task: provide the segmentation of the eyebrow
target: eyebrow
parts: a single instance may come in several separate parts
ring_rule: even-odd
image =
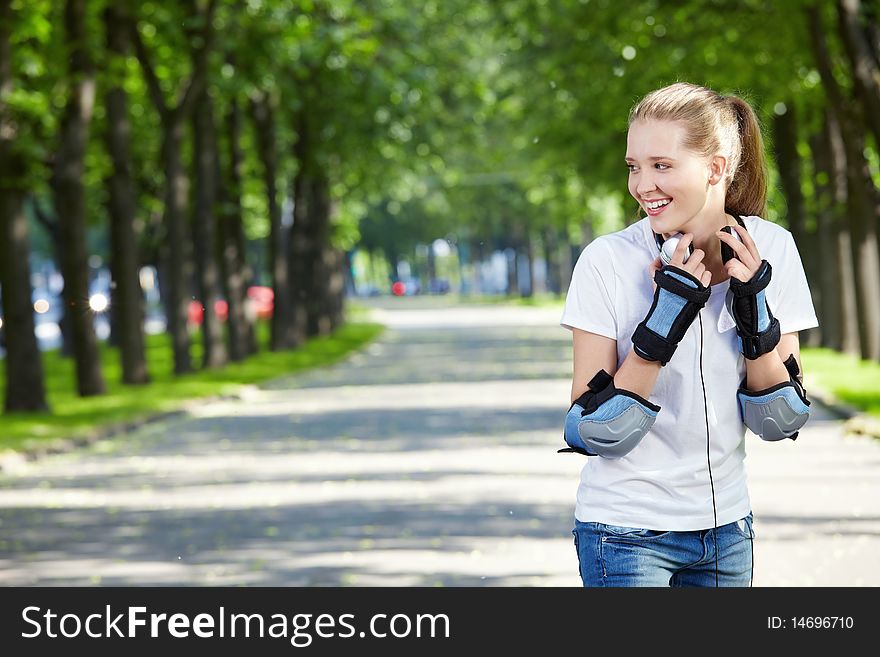
[[[676,161],[675,159],[667,156],[650,156],[647,160],[652,161],[665,160]],[[635,161],[634,158],[625,157],[625,161],[629,162],[630,161]]]

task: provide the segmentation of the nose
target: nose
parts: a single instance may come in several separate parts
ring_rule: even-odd
[[[641,171],[637,179],[636,192],[641,196],[645,196],[656,189],[656,187],[650,174]]]

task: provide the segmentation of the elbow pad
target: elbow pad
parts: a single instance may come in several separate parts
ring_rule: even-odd
[[[654,423],[660,407],[631,392],[615,388],[612,377],[603,369],[588,383],[589,389],[572,404],[565,419],[564,439],[568,447],[557,452],[575,452],[590,456],[600,456],[608,458],[620,458],[635,448]]]
[[[799,431],[809,418],[810,412],[810,402],[802,385],[796,360],[792,354],[784,363],[790,375],[790,381],[759,391],[748,391],[742,385],[738,391],[737,396],[743,421],[747,427],[765,441],[776,441],[788,438],[795,440]]]

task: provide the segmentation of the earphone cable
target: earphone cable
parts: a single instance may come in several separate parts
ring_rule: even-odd
[[[709,440],[709,429],[707,401],[703,371],[703,334],[702,313],[698,314],[700,322],[700,368],[701,382],[703,394],[706,425],[707,449],[707,463],[709,471],[710,484],[712,493],[713,513],[714,522],[713,533],[713,542],[715,554],[715,581],[716,589],[718,586],[718,558],[717,535],[717,515],[714,490],[714,484],[711,467]]]

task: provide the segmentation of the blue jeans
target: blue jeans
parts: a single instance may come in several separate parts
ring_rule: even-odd
[[[713,529],[686,531],[667,531],[642,529],[575,520],[574,541],[579,563],[579,571],[584,587],[716,587],[716,560],[715,543],[717,534],[717,586],[722,587],[751,587],[753,566],[753,545],[752,512],[744,518]]]

